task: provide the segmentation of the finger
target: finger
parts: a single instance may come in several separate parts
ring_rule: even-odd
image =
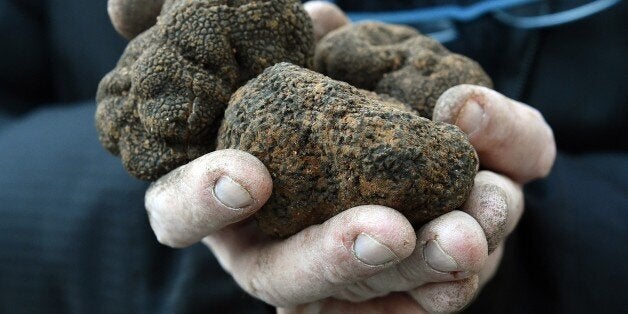
[[[272,305],[284,307],[290,307],[323,299],[333,295],[348,285],[378,273],[405,258],[412,253],[416,240],[416,235],[411,225],[403,215],[392,209],[380,206],[369,205],[356,207],[345,211],[335,216],[321,225],[312,226],[285,240],[251,246],[247,236],[242,237],[236,228],[227,228],[210,236],[204,240],[227,268],[233,271],[234,278],[246,291]]]
[[[524,201],[523,194],[521,186],[504,176],[488,171],[481,171],[476,175],[473,188],[467,201],[463,206],[463,210],[475,219],[482,228],[486,237],[488,246],[488,253],[493,252],[498,245],[502,243],[505,238],[514,228],[517,224],[522,214]]]
[[[110,19],[116,31],[129,40],[135,37],[142,32],[154,25],[162,7],[164,0],[109,0],[107,7]]]
[[[417,314],[423,314],[427,312],[421,308],[417,301],[405,293],[393,293],[384,297],[376,298],[363,302],[357,303],[341,300],[331,298],[290,309],[280,308],[277,311],[278,314],[296,314],[300,313],[315,314],[332,314],[336,313],[341,314],[379,314],[383,313],[390,314],[404,314],[408,313]]]
[[[313,22],[315,39],[317,42],[328,33],[340,27],[350,23],[350,20],[342,10],[334,4],[326,1],[311,1],[304,3],[303,7],[310,16]]]
[[[478,290],[479,283],[477,275],[457,281],[449,282],[429,283],[407,293],[412,297],[429,313],[443,313],[456,312],[461,310],[469,304],[473,299]]]
[[[257,211],[269,199],[272,188],[272,179],[263,164],[255,157],[245,152],[234,150],[221,150],[210,153],[174,170],[151,185],[145,195],[145,203],[151,226],[159,242],[172,247],[185,247],[197,242],[209,234],[230,224],[243,220]]]
[[[487,283],[493,278],[499,267],[501,260],[503,256],[504,248],[504,244],[498,246],[494,252],[490,254],[488,258],[485,266],[479,274],[478,273],[479,279],[479,290],[481,290],[484,286]]]
[[[439,282],[459,280],[477,274],[484,266],[487,256],[487,243],[481,226],[468,214],[458,211],[454,211],[439,217],[422,227],[418,232],[416,249],[410,256],[394,267],[386,271],[366,279],[362,287],[367,287],[371,290],[364,289],[360,292],[354,291],[354,294],[371,297],[375,294],[368,295],[369,291],[387,292],[394,291],[406,291],[431,282]]]
[[[548,174],[553,164],[556,153],[556,148],[552,131],[541,115],[536,109],[510,99],[488,88],[470,85],[459,85],[446,91],[439,99],[434,110],[434,120],[455,124],[468,134],[470,141],[477,151],[482,165],[489,169],[505,174],[521,184],[536,178],[544,177]]]

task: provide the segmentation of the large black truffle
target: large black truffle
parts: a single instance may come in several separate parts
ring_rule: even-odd
[[[291,64],[281,63],[270,68],[238,90],[231,98],[218,136],[218,148],[232,148],[247,151],[259,158],[268,168],[273,179],[273,194],[256,216],[263,232],[283,237],[293,234],[310,225],[321,223],[338,213],[353,206],[365,204],[380,204],[397,209],[418,226],[463,204],[469,195],[478,166],[477,155],[464,134],[456,126],[429,121],[399,102],[387,100],[371,92],[365,91]]]
[[[451,87],[461,84],[472,84],[492,87],[491,80],[476,62],[464,56],[450,52],[436,41],[419,33],[415,29],[405,26],[369,22],[348,25],[328,34],[317,45],[315,57],[315,70],[338,80],[347,82],[357,87],[389,95],[411,106],[423,117],[431,118],[436,101],[441,94]]]
[[[130,43],[114,70],[104,77],[100,84],[97,97],[96,124],[101,142],[110,152],[120,155],[124,165],[130,173],[139,178],[149,180],[155,179],[182,164],[212,150],[214,138],[230,95],[247,80],[262,72],[265,68],[281,61],[285,61],[305,66],[311,66],[314,48],[312,25],[308,15],[297,0],[199,0],[177,1],[168,0],[165,4],[156,25],[141,34]]]

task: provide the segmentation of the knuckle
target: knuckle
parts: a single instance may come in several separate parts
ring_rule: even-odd
[[[351,302],[360,302],[368,300],[368,298],[366,298],[358,294],[354,291],[348,288],[342,290],[335,295],[334,298]]]
[[[353,302],[361,302],[378,297],[386,295],[389,292],[383,292],[376,289],[370,286],[367,282],[361,281],[349,286],[341,291],[338,295],[339,298]]]
[[[358,260],[355,256],[352,248],[349,248],[349,244],[345,244],[347,241],[345,233],[341,228],[334,227],[332,231],[327,233],[322,241],[320,241],[318,246],[319,256],[313,261],[318,274],[318,278],[329,286],[341,286],[356,282],[366,276],[371,275],[373,269],[365,267],[359,264]],[[343,221],[340,221],[340,226],[347,226],[351,224],[351,220],[356,219],[358,216],[368,212],[365,208],[359,208],[352,213],[349,217],[343,217]]]
[[[234,277],[241,288],[251,295],[267,303],[277,307],[289,307],[294,306],[293,302],[290,302],[288,298],[282,296],[277,290],[273,289],[271,284],[269,283],[269,279],[265,273],[260,271],[249,271],[244,273],[240,272],[234,273]]]
[[[399,285],[408,286],[417,286],[422,282],[425,275],[421,267],[418,267],[425,261],[419,261],[418,255],[420,255],[417,250],[417,253],[413,253],[412,259],[413,263],[402,263],[398,265],[395,269],[397,273],[397,280]]]
[[[166,231],[163,231],[162,229],[153,230],[158,242],[163,245],[173,248],[183,248],[187,246],[188,246],[188,244],[184,242],[181,241]]]
[[[353,283],[355,280],[354,276],[352,276],[348,263],[336,263],[323,266],[322,276],[322,280],[323,280],[330,285],[333,286],[345,285],[349,283]]]
[[[254,296],[260,297],[265,294],[262,286],[262,281],[259,274],[250,274],[244,278],[240,280],[240,284],[242,288],[250,294]]]

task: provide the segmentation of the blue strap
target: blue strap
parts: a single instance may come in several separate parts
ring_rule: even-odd
[[[467,6],[456,5],[452,4],[428,7],[407,10],[389,11],[355,12],[346,12],[350,19],[355,22],[367,20],[374,20],[388,23],[401,24],[413,24],[441,20],[470,21],[488,13],[494,13],[494,17],[503,23],[516,28],[528,29],[548,27],[569,23],[595,14],[611,7],[621,2],[621,0],[596,0],[572,9],[550,14],[533,16],[517,16],[507,12],[507,10],[533,3],[540,3],[544,0],[483,0]]]
[[[408,24],[432,21],[436,20],[449,19],[464,21],[469,21],[475,19],[484,14],[497,10],[502,10],[531,3],[541,1],[539,0],[484,0],[468,6],[452,5],[445,5],[426,8],[420,8],[408,10],[392,11],[360,12],[346,12],[350,19],[355,22],[366,20],[377,20],[382,22],[400,24]]]
[[[509,13],[503,10],[498,10],[494,13],[494,17],[501,22],[513,27],[523,29],[533,29],[550,27],[565,24],[588,17],[611,7],[621,2],[621,0],[597,0],[571,9],[555,13],[535,16],[517,16]]]

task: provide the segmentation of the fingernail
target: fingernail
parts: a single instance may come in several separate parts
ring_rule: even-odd
[[[398,257],[386,246],[382,244],[367,234],[362,233],[359,234],[354,242],[353,246],[354,256],[361,261],[366,264],[373,266],[381,265],[392,261]]]
[[[458,265],[454,259],[442,250],[442,249],[436,240],[429,240],[423,250],[424,258],[427,264],[436,271],[445,272],[458,271]]]
[[[239,184],[227,176],[222,176],[216,183],[214,189],[214,194],[219,201],[226,206],[231,208],[238,209],[245,207],[253,203],[253,200],[248,191]]]
[[[474,99],[470,99],[460,110],[457,116],[456,120],[454,124],[458,126],[462,131],[469,135],[470,135],[479,129],[483,120],[485,116],[485,112],[483,108]]]

